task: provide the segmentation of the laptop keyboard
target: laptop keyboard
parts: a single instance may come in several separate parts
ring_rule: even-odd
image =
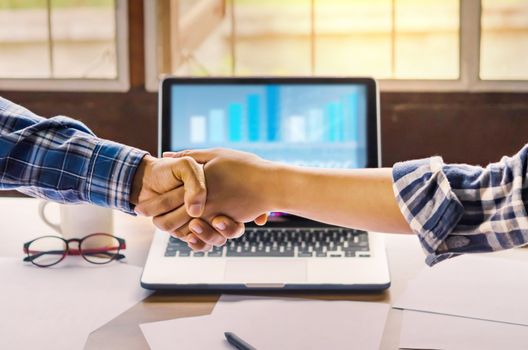
[[[212,248],[210,252],[193,252],[186,243],[171,236],[165,252],[165,257],[284,257],[315,258],[356,257],[370,257],[368,237],[367,232],[358,230],[338,228],[304,229],[278,228],[247,228],[245,234],[239,238],[228,241],[225,246]]]

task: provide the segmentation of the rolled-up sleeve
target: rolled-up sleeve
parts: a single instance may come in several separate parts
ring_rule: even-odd
[[[398,163],[393,166],[393,187],[399,207],[411,228],[418,236],[421,244],[427,255],[426,263],[430,265],[461,254],[489,252],[521,246],[528,243],[528,220],[525,207],[528,202],[528,183],[526,175],[526,159],[528,148],[527,145],[513,157],[503,157],[500,162],[490,164],[486,167],[474,166],[462,164],[445,164],[440,156]]]
[[[71,118],[60,116],[46,119],[36,115],[26,109],[0,97],[0,190],[14,189],[26,194],[63,203],[74,203],[85,202],[121,210],[128,213],[133,213],[130,196],[134,175],[142,159],[147,152],[131,147],[96,137],[86,125]]]

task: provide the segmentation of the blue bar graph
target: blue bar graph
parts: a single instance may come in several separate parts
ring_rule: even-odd
[[[359,136],[358,114],[359,102],[359,95],[360,94],[356,93],[348,96],[348,116],[346,126],[347,134],[346,140],[351,141],[358,142]]]
[[[337,112],[337,126],[336,137],[338,142],[342,142],[345,141],[345,135],[344,137],[345,131],[345,126],[344,128],[345,121],[345,117],[343,105],[341,103],[337,103],[337,108],[336,106]]]
[[[220,143],[225,141],[226,136],[225,125],[225,114],[224,110],[220,109],[212,109],[209,113],[209,121],[208,126],[209,138],[210,142],[216,143]]]
[[[308,140],[311,142],[322,142],[324,139],[324,128],[323,111],[320,109],[313,109],[308,111]]]
[[[223,101],[206,109],[197,109],[191,117],[190,136],[192,143],[210,143],[214,146],[225,142],[248,143],[254,144],[271,142],[300,143],[312,142],[317,143],[352,143],[359,144],[364,143],[365,117],[364,95],[359,91],[353,90],[336,97],[307,103],[308,107],[299,107],[299,102],[293,103],[287,99],[293,98],[288,95],[282,96],[279,85],[269,85],[259,93],[253,92],[229,99],[222,105]]]
[[[308,84],[295,81],[266,80],[262,82],[235,84],[174,85],[171,96],[170,149],[175,150],[183,149],[225,147],[253,153],[265,159],[303,166],[333,168],[365,167],[369,158],[368,136],[372,134],[372,107],[369,103],[369,89],[361,84],[352,83],[348,84],[320,83]]]
[[[259,95],[248,95],[247,99],[248,133],[248,138],[250,142],[254,142],[259,141],[260,131],[259,124],[260,126],[260,99]]]
[[[357,136],[358,144],[366,144],[367,133],[363,131],[367,130],[367,118],[365,117],[367,113],[367,100],[366,95],[364,91],[360,92],[362,93],[358,93],[357,121]]]
[[[280,116],[280,95],[279,86],[275,85],[267,85],[266,88],[266,96],[268,112],[267,135],[268,141],[278,141],[280,133],[280,123],[281,125]]]
[[[331,142],[337,142],[344,141],[344,115],[343,111],[342,104],[336,102],[332,102],[327,104],[325,109],[327,130],[326,131],[325,140]]]
[[[327,125],[326,132],[324,136],[324,141],[334,141],[334,136],[335,132],[333,127],[335,123],[335,116],[336,114],[335,109],[335,105],[333,104],[327,104],[325,108],[325,124]]]
[[[229,132],[228,134],[230,142],[241,142],[243,137],[242,133],[243,123],[242,104],[232,103],[228,105],[228,128]]]

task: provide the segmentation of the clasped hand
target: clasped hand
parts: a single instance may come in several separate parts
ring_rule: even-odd
[[[194,251],[207,251],[213,246],[219,246],[225,244],[227,240],[241,236],[244,232],[244,222],[254,221],[261,225],[267,222],[267,213],[272,210],[271,200],[265,194],[267,185],[273,175],[272,164],[252,154],[222,149],[216,149],[164,153],[164,159],[148,156],[144,158],[135,175],[131,195],[131,203],[136,204],[135,211],[140,215],[151,216],[156,227],[186,242]]]

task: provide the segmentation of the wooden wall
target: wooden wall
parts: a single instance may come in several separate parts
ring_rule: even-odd
[[[397,161],[434,155],[442,155],[447,162],[462,162],[474,164],[483,164],[499,160],[502,155],[511,155],[528,142],[528,93],[381,93],[383,162],[387,167]]]
[[[382,159],[385,166],[390,166],[397,161],[434,155],[442,155],[448,162],[465,162],[475,164],[482,164],[500,159],[502,155],[512,154],[528,141],[528,94],[500,93],[405,93],[382,93],[381,100]],[[126,93],[109,93],[1,92],[2,96],[20,104],[43,116],[65,115],[82,120],[100,137],[110,139],[144,149],[156,155],[157,143],[157,95],[145,92],[143,88],[134,88]]]

